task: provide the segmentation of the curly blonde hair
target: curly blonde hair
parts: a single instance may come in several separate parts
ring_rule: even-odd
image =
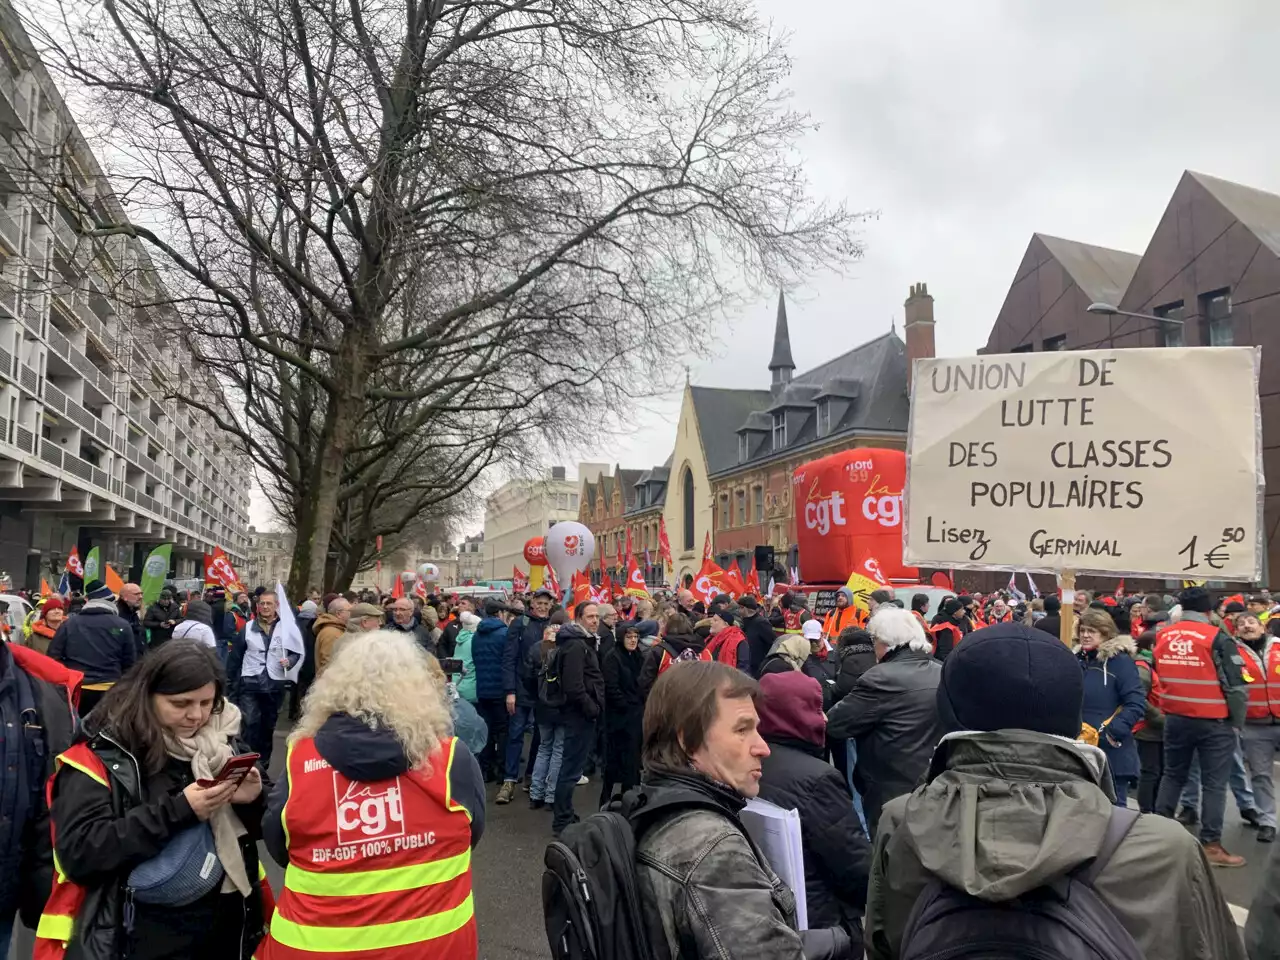
[[[438,748],[441,740],[453,734],[453,724],[442,672],[431,670],[431,657],[409,633],[381,630],[345,639],[303,700],[301,719],[289,736],[290,743],[316,735],[323,724],[334,714],[345,713],[366,723],[372,729],[386,728],[393,731],[414,768],[430,773],[428,761]]]

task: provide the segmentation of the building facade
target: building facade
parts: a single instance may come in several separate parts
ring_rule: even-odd
[[[410,590],[423,565],[429,563],[435,565],[438,571],[435,581],[427,583],[428,589],[457,585],[459,581],[458,555],[453,544],[442,540],[401,546],[384,554],[380,570],[377,564],[356,574],[349,589],[353,591],[372,589],[384,593],[392,592],[396,578],[405,579],[406,574],[412,575],[406,580]]]
[[[289,531],[259,531],[252,525],[248,528],[247,545],[247,561],[241,575],[245,586],[251,589],[257,586],[273,587],[277,581],[287,584],[294,546],[294,534]]]
[[[1264,474],[1280,477],[1280,289],[1280,195],[1189,171],[1182,176],[1143,253],[1117,251],[1039,234],[1033,236],[981,354],[1134,347],[1255,345],[1263,347],[1260,381]],[[1268,487],[1265,499],[1266,559],[1264,585],[1275,585],[1280,562],[1280,488]],[[1087,312],[1090,303],[1101,303],[1153,318],[1143,319]],[[1254,428],[1247,421],[1239,426],[1244,437]]]
[[[71,547],[100,546],[105,560],[137,576],[146,553],[158,543],[172,542],[175,576],[197,576],[202,556],[220,545],[237,566],[246,564],[250,467],[227,436],[209,426],[204,416],[164,396],[173,389],[216,395],[220,385],[194,364],[184,346],[162,332],[173,327],[173,307],[145,308],[135,305],[165,300],[157,275],[142,245],[122,237],[87,240],[79,217],[47,185],[63,177],[110,217],[123,219],[124,212],[9,4],[0,0],[0,567],[19,585],[38,587],[40,575],[58,574]]]
[[[478,581],[488,579],[485,567],[484,542],[484,533],[482,531],[476,535],[464,537],[464,541],[457,546],[457,583],[464,584],[470,581]]]
[[[484,530],[484,578],[489,579],[510,579],[516,566],[527,574],[528,564],[523,557],[524,545],[530,538],[543,536],[549,527],[564,520],[578,520],[580,513],[580,486],[577,480],[568,479],[564,467],[552,467],[548,478],[534,480],[518,479],[507,482],[486,499]],[[579,467],[584,475],[602,472],[606,467],[601,464],[584,464]]]

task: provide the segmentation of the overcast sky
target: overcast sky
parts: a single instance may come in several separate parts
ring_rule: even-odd
[[[863,228],[867,254],[846,278],[820,276],[788,294],[793,355],[801,372],[886,331],[894,319],[901,334],[902,306],[910,283],[926,281],[935,301],[938,355],[969,355],[984,343],[1033,231],[1141,253],[1184,169],[1192,169],[1280,193],[1280,131],[1275,122],[1275,37],[1280,34],[1280,5],[1271,0],[1226,0],[1214,4],[1173,0],[1038,2],[1034,0],[895,0],[758,0],[762,13],[791,34],[794,102],[822,125],[801,146],[816,193],[881,215]],[[690,358],[693,382],[710,386],[766,387],[775,308],[771,297],[740,316],[705,357]],[[673,446],[678,395],[641,414],[632,431],[581,457],[643,467],[663,461]]]

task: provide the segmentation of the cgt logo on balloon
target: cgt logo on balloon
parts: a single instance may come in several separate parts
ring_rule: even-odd
[[[902,566],[903,487],[905,482],[906,464],[904,452],[863,448],[847,451],[801,465],[793,474],[802,580],[812,583],[845,582],[868,556],[877,558],[884,579],[915,579],[916,570]]]

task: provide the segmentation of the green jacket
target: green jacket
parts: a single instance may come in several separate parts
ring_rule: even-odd
[[[1009,900],[1060,876],[1095,857],[1110,817],[1114,793],[1104,754],[1096,748],[1057,737],[1019,730],[949,734],[940,744],[924,785],[884,806],[875,842],[864,937],[869,960],[897,960],[903,929],[915,900],[932,874],[974,896],[991,901]],[[1174,820],[1146,814],[1139,818],[1094,885],[1147,957],[1163,960],[1245,960],[1240,933],[1196,839]]]

